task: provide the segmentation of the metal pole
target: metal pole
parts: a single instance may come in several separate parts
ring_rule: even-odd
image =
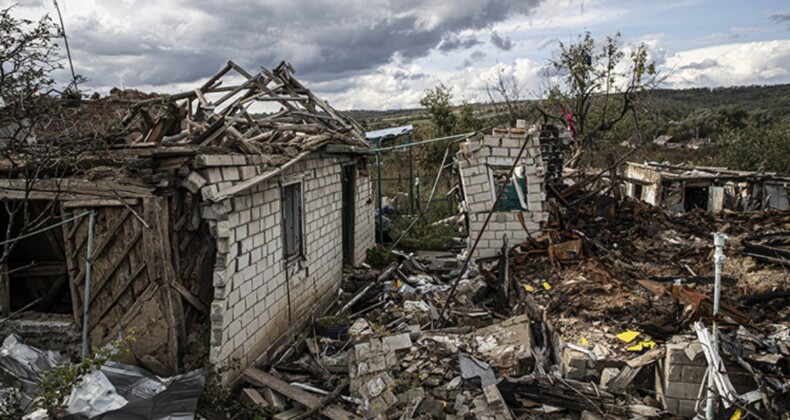
[[[410,146],[408,149],[409,157],[409,176],[410,190],[409,194],[410,198],[410,214],[414,215],[414,179],[413,156],[413,150]],[[412,134],[410,133],[407,138],[407,144],[412,144]]]
[[[421,188],[420,179],[418,176],[415,181],[416,191],[416,205],[418,212],[422,213],[421,192]]]
[[[381,151],[377,151],[376,155],[377,175],[377,197],[378,219],[378,238],[377,242],[382,244],[383,240],[383,220],[382,197],[382,155]],[[377,139],[376,144],[377,148],[381,149],[381,139]]]
[[[90,290],[91,272],[93,260],[93,243],[95,219],[95,214],[93,210],[89,214],[88,236],[87,247],[86,264],[85,285],[83,305],[84,311],[83,309],[82,354],[83,359],[87,358],[88,350],[89,311],[90,301]]]
[[[718,353],[719,347],[718,319],[720,308],[721,280],[721,275],[723,264],[726,258],[723,252],[723,248],[725,244],[726,235],[722,233],[713,233],[715,251],[714,256],[715,277],[714,278],[714,299],[712,329],[712,335],[713,345]],[[708,373],[708,399],[706,407],[706,419],[714,420],[716,412],[717,399],[713,390],[715,386],[713,377],[714,377],[713,371]],[[718,366],[711,366],[710,369],[718,369]]]
[[[439,141],[450,140],[462,138],[471,136],[475,134],[475,132],[469,132],[465,133],[443,137],[430,139],[412,143],[406,143],[394,146],[387,147],[385,148],[381,147],[380,138],[377,142],[377,148],[371,151],[373,152],[384,152],[396,150],[404,148],[409,148],[420,145],[427,144]]]

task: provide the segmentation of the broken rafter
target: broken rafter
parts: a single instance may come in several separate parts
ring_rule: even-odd
[[[272,71],[262,68],[257,74],[251,74],[230,60],[226,66],[197,89],[173,95],[167,95],[138,102],[124,120],[125,124],[134,124],[141,119],[145,122],[142,135],[138,130],[130,144],[151,143],[174,147],[192,144],[206,146],[234,146],[242,153],[255,154],[264,152],[257,143],[287,143],[302,151],[313,150],[326,142],[309,142],[311,134],[328,135],[326,141],[368,148],[370,144],[363,137],[361,127],[351,119],[342,116],[325,102],[313,94],[291,75],[291,66],[283,62]],[[249,107],[258,102],[277,103],[283,108],[272,114],[256,114]],[[243,78],[242,83],[234,82],[227,86],[221,86],[231,72]],[[218,99],[213,100],[208,96],[223,93]],[[126,126],[129,133],[135,133],[135,127]]]

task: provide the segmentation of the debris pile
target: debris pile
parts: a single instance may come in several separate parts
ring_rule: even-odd
[[[524,416],[566,418],[570,416],[649,418],[668,413],[690,417],[704,409],[708,365],[722,359],[721,389],[723,414],[771,418],[786,409],[790,332],[788,328],[787,275],[780,266],[750,257],[746,237],[790,230],[790,212],[710,214],[701,210],[677,215],[636,201],[592,194],[571,209],[557,205],[545,234],[509,248],[499,257],[481,259],[459,280],[458,293],[442,317],[452,283],[463,264],[455,255],[399,255],[399,261],[378,272],[348,271],[334,315],[321,320],[268,365],[267,381],[256,381],[248,371],[248,381],[267,393],[273,378],[289,386],[278,391],[287,398],[279,419],[313,410],[343,409],[344,415],[371,418],[513,418]],[[721,355],[703,351],[705,324],[712,319],[713,292],[712,231],[730,235],[719,322]],[[321,404],[306,405],[293,396],[307,391]],[[759,271],[767,282],[748,281],[749,274]],[[781,246],[779,239],[768,243]]]
[[[0,413],[7,418],[23,418],[27,420],[49,419],[60,415],[70,418],[161,418],[193,418],[205,383],[204,371],[197,370],[167,378],[159,377],[138,367],[110,361],[104,362],[99,354],[80,365],[71,365],[68,358],[55,351],[43,351],[25,344],[16,335],[8,335],[0,348]],[[65,386],[71,386],[70,394],[62,395],[58,393],[66,390]],[[61,413],[47,412],[55,406]],[[89,369],[84,369],[84,363],[90,364]],[[56,401],[55,397],[61,397],[63,401]]]

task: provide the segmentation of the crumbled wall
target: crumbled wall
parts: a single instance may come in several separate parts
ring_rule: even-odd
[[[462,144],[456,159],[460,173],[464,197],[464,204],[469,222],[469,237],[470,247],[482,227],[487,214],[494,202],[496,193],[491,182],[490,166],[511,167],[517,156],[524,141],[530,142],[522,157],[527,177],[527,190],[525,194],[528,211],[504,211],[493,214],[473,257],[477,258],[497,255],[502,246],[503,236],[507,236],[511,245],[525,241],[528,236],[517,217],[519,213],[523,214],[527,228],[534,236],[540,229],[541,223],[548,220],[544,182],[544,167],[540,152],[539,135],[537,130],[525,130],[511,129],[504,133],[495,132],[482,138],[473,138]]]
[[[625,177],[642,181],[648,183],[642,187],[642,197],[634,197],[634,184],[630,182],[627,192],[629,196],[642,200],[652,205],[656,206],[661,204],[661,187],[662,177],[660,171],[652,168],[648,168],[628,163],[627,163],[624,175]]]
[[[705,377],[705,373],[708,368],[708,364],[699,341],[681,343],[670,343],[666,345],[666,354],[663,374],[661,378],[662,383],[656,386],[662,388],[668,411],[672,414],[689,418],[694,416],[696,403],[699,396],[705,397],[705,390],[700,395],[700,388],[704,388],[702,381]],[[750,391],[757,387],[750,375],[741,368],[725,362],[725,366],[729,378],[737,392],[742,393]]]
[[[353,162],[348,158],[313,155],[287,168],[282,175],[271,178],[225,201],[204,207],[204,216],[216,222],[217,257],[214,274],[215,295],[211,308],[211,342],[209,358],[211,363],[220,364],[238,358],[242,369],[252,364],[277,342],[309,319],[309,314],[322,308],[339,288],[342,272],[342,164]],[[285,261],[283,252],[280,181],[286,184],[297,181],[302,183],[303,233],[303,258]],[[259,174],[266,163],[257,161],[258,156],[232,156],[247,160],[231,167],[222,159],[213,166],[211,157],[199,173],[207,182],[200,189],[208,197],[240,180]],[[354,262],[364,261],[366,247],[373,245],[373,223],[370,179],[357,168],[357,184]]]

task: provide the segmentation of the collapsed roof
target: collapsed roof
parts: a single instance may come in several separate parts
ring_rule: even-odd
[[[328,104],[317,97],[292,76],[293,68],[284,61],[272,71],[265,68],[253,75],[230,60],[225,67],[196,89],[178,94],[161,96],[136,103],[121,123],[123,129],[121,138],[127,145],[160,144],[164,146],[187,145],[216,146],[228,147],[247,154],[269,154],[284,153],[290,155],[296,150],[314,149],[331,142],[363,147],[371,147],[363,136],[361,127],[349,118],[342,116]],[[279,105],[280,109],[271,113],[256,112],[256,106],[263,108],[265,103]]]

